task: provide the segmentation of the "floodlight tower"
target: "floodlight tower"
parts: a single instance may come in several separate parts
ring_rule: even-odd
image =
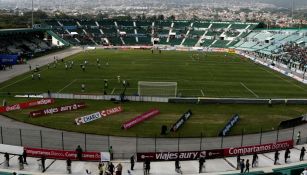
[[[292,0],[291,3],[292,3],[291,6],[291,21],[292,19],[291,24],[293,28],[293,24],[294,16],[293,18],[294,10],[294,0]]]
[[[33,0],[32,1],[32,11],[31,9],[32,13],[31,25],[33,30],[34,23],[34,19],[32,18],[34,18],[33,11],[34,9],[33,4]]]

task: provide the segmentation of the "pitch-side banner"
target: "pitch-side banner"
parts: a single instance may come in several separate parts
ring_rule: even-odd
[[[239,115],[237,114],[235,114],[227,123],[224,127],[219,133],[218,136],[226,136],[234,125],[239,121]]]
[[[74,104],[73,104],[62,106],[51,108],[39,110],[30,112],[29,116],[30,115],[32,117],[38,117],[47,115],[52,114],[60,113],[63,112],[76,110],[81,109],[85,107],[86,107],[85,103],[76,103]]]
[[[75,151],[56,150],[47,149],[33,148],[25,148],[26,152],[27,152],[27,156],[32,157],[40,157],[44,155],[47,159],[66,159],[70,158],[72,160],[77,160],[77,155]],[[103,159],[108,159],[106,158],[101,158],[101,155],[105,155],[98,152],[83,152],[82,155],[82,159],[85,161],[99,161]]]
[[[239,154],[242,155],[257,153],[270,152],[272,152],[278,150],[282,150],[288,148],[293,148],[293,140],[286,140],[288,141],[283,141],[275,143],[264,144],[251,146],[238,147],[234,148],[228,148],[224,149],[224,156],[235,156]]]
[[[123,111],[123,108],[121,106],[117,106],[119,107],[116,107],[100,111],[100,112],[93,113],[85,116],[79,117],[75,119],[75,123],[78,125],[84,124],[98,119],[104,117],[106,117],[114,114],[119,113]]]
[[[174,124],[173,125],[171,128],[171,131],[176,132],[186,121],[190,118],[192,114],[191,110],[189,110],[183,114],[178,121]]]
[[[161,152],[153,153],[155,152],[145,153],[137,153],[137,160],[138,162],[142,162],[146,160],[146,159],[152,161],[174,161],[178,159],[181,160],[196,160],[200,158],[200,157],[204,157],[207,159],[218,158],[223,157],[223,149],[217,149],[213,150],[195,151],[190,151],[170,152]]]
[[[2,112],[6,112],[22,109],[33,107],[37,106],[50,104],[54,103],[54,99],[49,98],[45,98],[45,99],[36,100],[20,103],[12,105],[6,106],[4,106],[0,107],[0,113]]]
[[[161,113],[160,112],[160,111],[156,109],[153,109],[140,115],[130,120],[123,123],[122,126],[123,129],[128,129],[134,126],[139,123],[143,122],[143,121],[153,117]]]

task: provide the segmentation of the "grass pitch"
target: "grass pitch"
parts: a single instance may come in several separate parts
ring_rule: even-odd
[[[37,93],[51,91],[51,92],[74,93],[101,94],[104,92],[104,79],[108,80],[107,94],[120,94],[123,90],[122,83],[118,83],[117,75],[121,80],[127,80],[130,85],[127,91],[127,95],[133,95],[137,94],[137,81],[178,82],[178,95],[186,97],[236,97],[259,98],[307,98],[307,86],[262,66],[258,65],[243,57],[234,54],[218,53],[198,53],[198,59],[193,58],[193,53],[189,52],[164,51],[160,54],[156,52],[153,54],[149,50],[141,51],[95,50],[80,53],[64,59],[63,63],[60,59],[56,65],[50,63],[49,70],[46,65],[40,69],[41,79],[39,81],[34,72],[35,80],[30,79],[33,71],[26,74],[12,79],[4,83],[0,84],[0,92],[5,93],[9,92],[14,93]],[[85,61],[89,62],[83,71],[80,66]],[[85,84],[85,92],[81,92],[81,84]],[[73,60],[72,69],[68,68]],[[100,69],[96,60],[98,57]],[[67,71],[65,68],[65,63],[68,67]]]
[[[162,51],[162,54],[144,51],[95,50],[80,53],[64,59],[64,61],[58,60],[57,64],[42,67],[40,71],[41,77],[40,81],[36,76],[32,81],[31,74],[38,75],[32,71],[0,84],[0,102],[4,98],[11,104],[27,100],[4,96],[9,92],[13,94],[37,93],[50,91],[55,92],[69,93],[102,94],[104,90],[104,79],[108,80],[108,86],[106,90],[108,94],[120,94],[123,90],[122,84],[118,83],[117,76],[129,82],[130,86],[127,90],[128,95],[137,94],[137,81],[178,82],[178,92],[181,96],[210,97],[236,97],[259,98],[307,98],[307,86],[262,66],[254,63],[247,59],[237,55],[221,53],[200,53],[197,59],[192,57],[193,53],[189,52]],[[80,132],[109,135],[154,137],[159,135],[162,124],[170,127],[188,109],[192,109],[193,115],[177,133],[167,136],[197,137],[202,133],[207,136],[216,136],[220,130],[234,113],[238,113],[241,117],[240,121],[231,131],[230,135],[241,134],[242,129],[246,133],[252,133],[259,132],[261,128],[265,131],[276,129],[280,121],[296,117],[307,113],[307,105],[275,105],[271,108],[266,105],[223,105],[215,104],[207,105],[185,104],[147,103],[132,102],[121,104],[124,109],[123,113],[83,125],[77,126],[73,123],[75,118],[118,105],[108,101],[96,101],[84,100],[89,107],[75,111],[57,114],[39,118],[28,118],[29,111],[51,107],[44,106],[6,113],[5,115],[20,121],[57,129]],[[160,109],[161,114],[126,131],[122,130],[120,126],[124,122],[152,108]],[[70,104],[77,101],[56,99],[56,104],[51,106],[59,106],[63,104]],[[80,66],[86,59],[88,63],[83,71]],[[85,84],[85,92],[81,92],[81,84]],[[72,60],[74,64],[70,70],[69,66]],[[96,60],[98,57],[100,69]],[[64,68],[66,63],[69,69]]]
[[[87,106],[86,108],[74,111],[56,114],[38,118],[32,118],[28,117],[29,112],[54,106],[59,106],[63,104],[70,104],[79,101],[56,99],[56,103],[49,106],[43,106],[16,111],[9,112],[5,114],[10,117],[20,121],[46,127],[70,131],[107,135],[128,136],[151,137],[160,136],[161,126],[166,125],[170,130],[170,126],[176,122],[180,116],[190,108],[194,114],[191,117],[176,133],[168,134],[167,137],[176,137],[179,135],[182,137],[199,137],[201,133],[206,136],[217,136],[218,133],[232,116],[236,113],[240,114],[240,120],[231,130],[230,134],[233,135],[241,134],[242,129],[246,134],[260,132],[261,128],[266,131],[276,130],[281,121],[300,116],[302,114],[307,113],[307,107],[303,105],[273,105],[273,107],[268,107],[268,105],[241,105],[235,104],[231,105],[213,104],[204,105],[188,104],[151,103],[127,102],[129,103],[118,104],[108,101],[82,100]],[[114,107],[119,105],[123,106],[124,112],[115,115],[78,126],[74,122],[75,118],[86,115],[108,108]],[[149,120],[143,122],[127,130],[121,130],[122,123],[139,115],[152,108],[156,108],[160,110],[161,114],[156,116]],[[6,98],[10,105],[19,102],[26,101],[29,99],[11,98]]]

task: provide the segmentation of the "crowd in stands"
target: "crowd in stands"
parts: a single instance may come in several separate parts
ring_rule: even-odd
[[[283,60],[290,66],[296,63],[298,63],[297,68],[301,70],[306,70],[307,68],[307,47],[302,46],[296,43],[290,42],[292,43],[287,43],[281,46],[282,52],[282,54],[278,57],[280,57],[279,59]]]

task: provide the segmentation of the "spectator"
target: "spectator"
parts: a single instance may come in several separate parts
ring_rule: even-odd
[[[71,174],[71,164],[72,162],[70,158],[68,158],[66,162],[67,168],[68,175],[69,174]]]
[[[285,157],[284,155],[285,161],[285,163],[287,163],[287,159],[290,158],[290,153],[291,153],[288,147],[285,152]]]
[[[23,159],[23,163],[25,164],[29,164],[27,162],[27,154],[26,150],[24,150],[22,155]]]
[[[175,171],[178,173],[182,174],[180,163],[178,157],[175,162]]]
[[[83,151],[80,145],[78,145],[78,147],[76,149],[77,159],[80,161],[82,161],[82,153]]]
[[[134,155],[133,154],[130,158],[131,170],[133,170],[134,169],[135,159]]]
[[[244,160],[243,158],[240,162],[240,171],[241,169],[240,173],[243,173],[245,168]]]
[[[110,159],[113,160],[113,150],[112,146],[110,146],[108,152],[109,150],[110,155]]]
[[[121,175],[122,173],[122,166],[120,162],[119,162],[116,167],[116,175]]]
[[[279,160],[279,154],[280,154],[278,150],[277,149],[274,155],[274,165],[276,165],[278,160]]]
[[[306,151],[304,147],[301,148],[300,157],[300,161],[303,161],[304,159],[305,151]]]
[[[150,170],[150,161],[147,159],[146,158],[144,164],[145,162],[145,174],[149,174]]]
[[[299,144],[301,139],[301,135],[300,130],[297,134],[296,143],[297,146]]]
[[[4,155],[5,160],[5,164],[8,168],[9,166],[9,160],[10,158],[8,153],[6,152]]]
[[[23,156],[21,154],[18,158],[19,168],[19,170],[23,170],[24,168]]]
[[[246,168],[244,172],[245,174],[246,172],[249,173],[249,171],[250,164],[249,163],[249,159],[247,159],[246,162],[245,166]]]
[[[199,173],[202,173],[202,171],[205,161],[205,159],[202,155],[199,159]]]
[[[252,163],[252,167],[256,167],[258,164],[258,157],[257,153],[254,153],[253,156]]]
[[[111,172],[109,173],[113,175],[114,171],[114,167],[115,168],[113,164],[112,163],[111,161],[108,167],[108,171]]]
[[[303,172],[302,171],[301,175],[307,175],[307,168],[305,168]]]

